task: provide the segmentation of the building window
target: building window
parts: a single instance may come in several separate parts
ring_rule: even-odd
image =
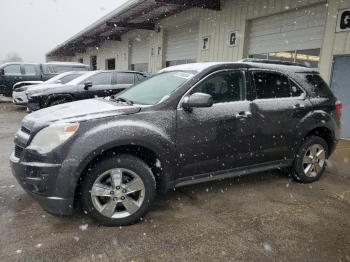
[[[253,54],[248,56],[251,58],[264,59],[275,60],[292,62],[296,62],[307,66],[313,68],[318,68],[319,63],[320,59],[320,49],[307,49],[303,50],[285,51],[280,51],[272,52],[265,54]]]
[[[79,58],[78,62],[80,63],[84,63],[84,62],[83,58]]]
[[[90,59],[90,66],[93,71],[96,70],[97,70],[97,56],[91,56]]]
[[[208,50],[209,48],[209,37],[204,37],[202,40],[202,50]]]
[[[133,71],[144,72],[148,72],[148,63],[139,63],[137,64],[131,64],[131,70]]]
[[[113,57],[112,59],[107,59],[106,62],[106,69],[109,70],[115,70],[116,66],[116,61]]]
[[[168,67],[177,65],[186,64],[193,63],[197,62],[193,59],[189,59],[185,60],[180,60],[166,61],[166,67]]]

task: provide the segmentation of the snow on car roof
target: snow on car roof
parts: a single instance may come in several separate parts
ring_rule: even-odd
[[[195,71],[199,73],[200,72],[208,68],[216,65],[229,64],[234,64],[234,62],[206,62],[204,63],[196,63],[184,64],[168,67],[164,69],[161,70],[160,73],[166,72],[177,71]]]
[[[169,67],[161,70],[160,73],[166,72],[177,71],[194,71],[198,73],[213,66],[224,65],[240,65],[245,67],[254,68],[268,69],[272,70],[281,71],[287,73],[298,73],[303,72],[314,73],[319,72],[314,68],[309,68],[301,66],[274,64],[267,63],[247,62],[243,62],[239,61],[237,62],[213,62],[195,63],[178,65]]]

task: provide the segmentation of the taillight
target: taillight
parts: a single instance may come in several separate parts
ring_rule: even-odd
[[[343,106],[341,102],[339,101],[338,101],[335,103],[336,115],[339,120],[342,116],[342,110]]]

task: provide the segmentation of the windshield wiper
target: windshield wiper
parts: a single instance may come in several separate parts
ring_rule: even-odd
[[[117,102],[123,102],[129,105],[133,105],[134,103],[134,102],[130,100],[125,98],[119,97],[118,98],[112,97],[113,100]]]

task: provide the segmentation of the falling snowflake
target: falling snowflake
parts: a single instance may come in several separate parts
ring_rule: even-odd
[[[82,231],[86,231],[88,228],[88,224],[83,224],[79,226],[79,229]]]

